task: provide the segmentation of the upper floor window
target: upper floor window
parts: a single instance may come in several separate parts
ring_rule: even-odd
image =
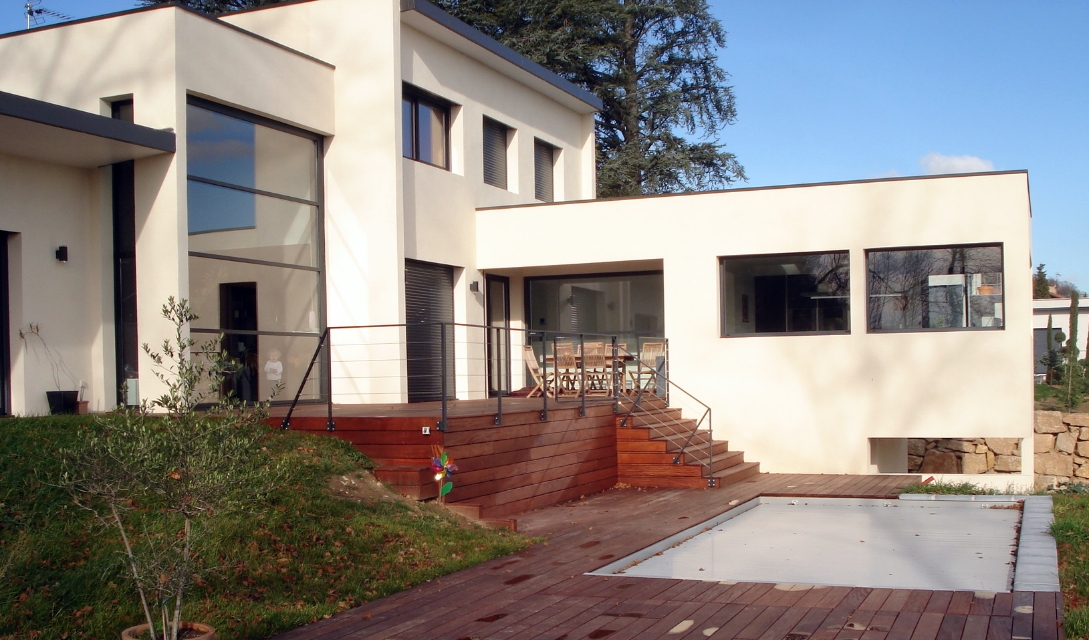
[[[415,88],[405,85],[403,89],[402,112],[402,130],[403,156],[415,160],[445,169],[449,169],[448,158],[448,133],[450,109],[449,104],[436,97],[430,96]]]
[[[1002,245],[995,244],[877,250],[867,251],[867,266],[869,282],[868,326],[870,331],[899,331],[965,329],[996,329],[1003,327],[1003,268]]]
[[[483,121],[483,174],[485,183],[503,189],[508,189],[507,153],[510,128],[490,118],[485,117]]]
[[[849,256],[847,250],[824,253],[786,254],[720,258],[722,321],[721,334],[725,336],[778,333],[827,333],[850,332],[849,297]]]
[[[536,199],[545,202],[554,202],[554,171],[556,151],[555,147],[538,139],[534,139],[534,164],[535,186],[534,194]]]

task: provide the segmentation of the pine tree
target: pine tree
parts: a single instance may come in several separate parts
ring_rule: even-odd
[[[437,4],[467,23],[600,97],[605,105],[597,117],[598,185],[600,196],[625,196],[721,188],[746,178],[742,164],[717,141],[716,133],[736,120],[735,99],[726,73],[718,64],[717,49],[725,45],[726,32],[711,14],[705,0],[439,0]]]
[[[1046,273],[1044,264],[1040,262],[1037,266],[1033,281],[1033,299],[1048,299],[1050,296],[1050,282]]]
[[[280,4],[287,0],[139,0],[143,6],[149,6],[161,4],[176,3],[192,9],[213,15],[217,15],[247,9]]]

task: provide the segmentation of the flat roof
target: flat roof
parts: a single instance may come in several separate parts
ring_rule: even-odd
[[[895,182],[1008,175],[1024,174],[1027,178],[1028,170],[1012,170],[915,176],[904,176],[835,181],[781,185],[771,185],[759,187],[741,187],[704,191],[694,191],[628,196],[619,196],[606,198],[571,200],[552,202],[540,202],[482,207],[475,209],[479,211],[510,209],[533,207],[542,207],[642,199],[693,196],[698,196],[744,192],[836,186],[885,182]]]
[[[548,95],[548,89],[557,89],[569,99],[573,98],[578,104],[567,104],[584,112],[600,111],[603,106],[602,100],[595,95],[502,44],[425,0],[401,0],[401,12],[425,17],[427,22],[442,29],[429,28],[425,22],[409,20],[408,24],[481,61],[479,54],[485,52],[497,57],[503,62],[530,77],[519,79]],[[443,37],[444,33],[457,36],[457,40]],[[495,67],[502,72],[506,70]]]
[[[174,153],[176,149],[176,135],[171,131],[163,131],[14,94],[0,91],[0,153],[71,166],[90,168],[166,153]]]

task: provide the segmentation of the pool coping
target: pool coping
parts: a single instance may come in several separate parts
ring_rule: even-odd
[[[1059,592],[1057,546],[1049,531],[1053,520],[1051,496],[901,494],[898,499],[907,502],[938,501],[953,506],[971,507],[970,503],[1011,504],[1023,500],[1021,523],[1018,535],[1017,555],[1011,591],[1028,591]],[[836,505],[851,501],[883,504],[891,507],[896,499],[869,499],[806,497],[781,497],[759,496],[744,503],[735,505],[719,515],[692,526],[642,549],[584,574],[598,576],[613,576],[630,567],[738,516],[762,504],[796,504],[799,500],[811,505],[833,500]]]

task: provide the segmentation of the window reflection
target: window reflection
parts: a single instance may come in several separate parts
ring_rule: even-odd
[[[527,279],[527,290],[530,324],[530,329],[574,333],[618,335],[618,341],[626,343],[633,351],[640,337],[660,337],[664,335],[664,300],[663,275],[658,273],[616,276],[570,277],[551,279]]]
[[[874,331],[893,331],[980,328],[1001,328],[1003,324],[1003,278],[1002,249],[1000,245],[991,245],[871,251],[867,253],[867,266],[869,274],[869,330]]]
[[[791,254],[720,258],[722,321],[722,335],[727,336],[769,333],[848,332],[850,328],[849,301],[849,257],[846,251],[825,253]]]

